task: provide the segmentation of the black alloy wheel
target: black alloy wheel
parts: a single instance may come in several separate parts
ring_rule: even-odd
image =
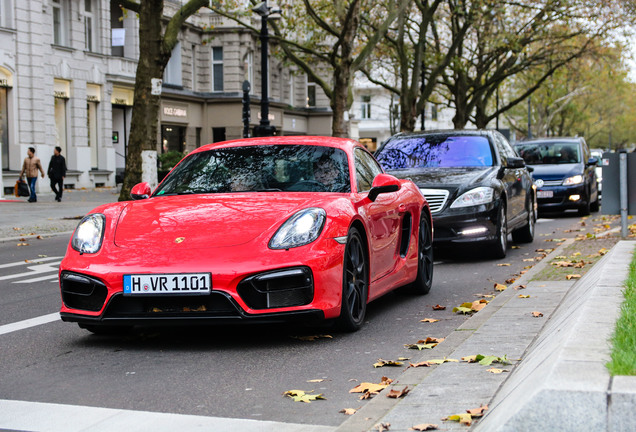
[[[347,237],[347,241],[344,254],[341,311],[338,321],[338,325],[343,331],[352,332],[357,330],[362,326],[366,313],[369,279],[369,267],[364,245],[363,241],[358,229],[352,228]]]
[[[507,225],[506,210],[504,202],[502,201],[499,206],[499,214],[497,222],[497,229],[496,234],[497,238],[493,245],[492,255],[496,258],[500,259],[505,257],[507,252],[508,240],[508,230]]]
[[[414,294],[423,295],[428,294],[432,286],[433,274],[433,242],[430,222],[424,212],[422,212],[420,222],[418,238],[418,268],[416,280],[406,287],[408,291]]]

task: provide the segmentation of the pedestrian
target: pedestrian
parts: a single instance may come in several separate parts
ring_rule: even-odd
[[[20,173],[20,179],[25,173],[30,190],[30,196],[27,202],[37,202],[37,198],[35,190],[36,182],[37,181],[38,169],[41,173],[43,179],[45,174],[43,169],[39,158],[35,156],[35,148],[30,146],[27,153],[28,155],[24,160],[21,172]]]
[[[61,154],[62,147],[56,146],[54,150],[54,154],[51,158],[48,169],[48,175],[50,179],[50,185],[52,190],[55,194],[55,201],[61,202],[63,191],[63,181],[66,175],[67,168],[65,158]]]

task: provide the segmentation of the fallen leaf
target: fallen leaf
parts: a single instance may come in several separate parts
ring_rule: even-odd
[[[533,311],[532,314],[533,317],[543,317],[543,313],[537,311]]]
[[[494,362],[502,364],[509,364],[511,363],[507,360],[507,356],[500,357],[489,355],[486,356],[479,354],[476,357],[476,361],[480,363],[479,364],[487,366],[491,365]]]
[[[520,298],[525,299],[530,298],[530,295],[523,295],[521,294],[517,296]]]
[[[18,227],[13,227],[13,230],[18,231],[23,229]]]
[[[569,280],[573,279],[577,279],[581,278],[581,275],[579,274],[568,274],[570,275],[566,275],[566,279]]]
[[[347,408],[340,410],[339,413],[342,413],[346,415],[352,415],[356,413],[357,411],[357,409],[350,408]]]
[[[420,322],[424,322],[431,323],[437,322],[440,320],[438,319],[426,318],[422,320],[420,320]]]
[[[44,238],[40,235],[39,235],[35,238],[38,239],[42,239]]]
[[[466,314],[470,314],[474,312],[470,307],[465,307],[459,306],[461,307],[457,307],[453,308],[453,312],[458,313]]]
[[[491,369],[487,369],[487,373],[488,372],[495,374],[499,374],[503,372],[509,372],[509,371],[504,369],[490,368]]]
[[[310,394],[304,391],[300,390],[290,390],[285,392],[284,391],[284,395],[292,399],[297,402],[311,403],[311,401],[316,400],[327,400],[322,394]]]
[[[494,288],[497,291],[503,291],[508,287],[502,284],[496,283],[495,283]]]
[[[388,393],[387,396],[389,398],[395,398],[395,399],[403,397],[409,393],[410,390],[407,385],[404,389],[400,390],[391,389]]]
[[[505,267],[510,266],[512,265],[509,263],[499,263],[496,265],[502,267],[507,266]]]
[[[510,248],[513,249],[519,249],[522,247],[515,245],[514,245]]]
[[[404,362],[399,361],[378,359],[379,360],[375,363],[373,365],[374,368],[386,366],[402,366]]]
[[[410,363],[407,369],[411,367],[430,367],[431,365],[432,364],[426,361],[421,361],[423,362],[414,363]]]
[[[43,258],[45,258],[49,256],[47,255],[38,255],[38,257]]]
[[[509,278],[511,279],[506,279],[505,282],[508,286],[509,285],[515,282],[516,278]]]
[[[19,247],[24,246],[28,246],[29,244],[30,243],[22,242],[20,243],[18,243],[17,246]]]
[[[379,384],[364,382],[355,387],[348,392],[350,393],[364,393],[377,394],[389,385],[393,381],[386,377],[382,377],[381,383]]]
[[[380,432],[388,431],[390,428],[390,423],[379,423],[374,426],[374,429]]]
[[[573,256],[580,256],[581,254],[581,252],[575,252],[575,253],[571,255]]]
[[[428,360],[427,362],[430,364],[438,364],[436,365],[442,364],[448,362],[459,362],[459,360],[453,359],[449,359],[445,357],[442,359],[436,359]]]
[[[432,309],[435,310],[444,310],[447,308],[444,306],[442,306],[438,304],[439,305],[432,306]]]
[[[473,363],[477,361],[476,359],[477,355],[472,355],[470,356],[462,357],[461,360],[469,363]]]
[[[467,426],[470,426],[472,423],[472,418],[470,414],[466,413],[462,413],[462,414],[451,415],[451,416],[444,418],[442,418],[442,421],[455,421]]]
[[[526,285],[517,285],[519,286],[515,287],[515,290],[526,289]]]
[[[419,424],[411,427],[409,430],[418,431],[422,431],[435,430],[439,429],[437,424]]]
[[[488,405],[483,405],[478,408],[466,410],[467,413],[471,415],[471,417],[475,418],[476,417],[481,417],[485,414],[483,413],[488,410]]]
[[[312,383],[318,383],[326,381],[323,379],[310,379],[312,380],[308,380],[305,382]]]

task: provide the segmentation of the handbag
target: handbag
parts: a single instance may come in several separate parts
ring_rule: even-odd
[[[16,197],[29,197],[30,193],[29,188],[26,181],[22,179],[18,179],[14,188],[14,193]]]

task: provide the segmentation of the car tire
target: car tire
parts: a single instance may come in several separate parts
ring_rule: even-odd
[[[586,216],[590,215],[591,211],[591,206],[589,193],[587,197],[585,197],[585,201],[583,205],[582,205],[578,208],[578,212],[579,216]]]
[[[496,231],[496,235],[497,239],[495,241],[492,245],[492,256],[498,259],[505,258],[507,252],[508,240],[508,230],[507,225],[506,210],[505,205],[502,201],[499,206],[499,213],[497,221]]]
[[[533,206],[532,205],[528,215],[528,220],[526,225],[512,232],[512,238],[514,242],[521,243],[531,243],[534,239],[536,216]]]
[[[423,295],[428,294],[432,285],[433,275],[433,244],[431,228],[431,224],[426,214],[422,212],[419,229],[417,246],[418,250],[418,263],[417,276],[415,281],[405,287],[405,290],[412,294]]]
[[[343,331],[350,332],[356,331],[362,326],[365,316],[368,296],[369,274],[369,269],[368,260],[363,240],[359,230],[355,228],[351,228],[348,235],[344,253],[341,310],[337,323],[338,328]]]
[[[600,204],[599,195],[597,192],[597,197],[595,201],[591,204],[590,208],[591,212],[598,212],[600,209]]]

